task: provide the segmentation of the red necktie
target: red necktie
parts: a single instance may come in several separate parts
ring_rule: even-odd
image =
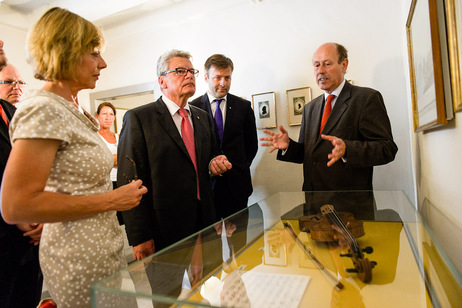
[[[9,125],[9,123],[6,115],[0,103],[0,113],[2,118],[6,124],[8,127]]]
[[[195,148],[194,134],[192,126],[189,120],[187,111],[184,108],[180,108],[178,112],[182,118],[181,125],[181,132],[183,140],[194,166],[196,172],[197,192],[197,197],[200,201],[199,179],[198,176]]]
[[[326,102],[326,104],[324,108],[323,117],[322,115],[320,130],[319,134],[320,136],[322,132],[325,125],[330,114],[332,109],[332,105],[331,103],[332,101],[335,97],[335,95],[331,94],[327,97]]]

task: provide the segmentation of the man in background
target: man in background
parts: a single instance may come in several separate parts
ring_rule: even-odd
[[[140,178],[148,189],[148,193],[144,195],[139,206],[123,213],[129,243],[133,246],[134,259],[139,260],[188,236],[217,221],[212,196],[210,174],[219,175],[232,168],[225,155],[216,156],[212,119],[203,110],[189,105],[188,100],[195,92],[195,78],[198,73],[191,63],[191,56],[187,51],[171,50],[160,57],[157,63],[157,74],[162,96],[155,102],[129,110],[125,115],[118,148],[118,186],[136,177]]]
[[[16,307],[35,308],[39,302],[41,295],[43,278],[40,269],[38,257],[38,246],[43,224],[33,225],[22,224],[20,225],[8,225],[0,215],[0,307]],[[3,94],[22,87],[17,82],[22,80],[22,78],[16,79],[14,71],[17,70],[7,63],[7,59],[3,47],[3,41],[0,40],[0,79],[3,83],[0,84],[1,97],[0,102],[0,188],[3,177],[3,173],[11,150],[11,144],[8,131],[9,122],[13,116],[15,109],[12,102],[3,99],[9,96],[3,96]],[[13,101],[19,101],[22,92],[22,88],[19,97],[15,97]]]
[[[222,176],[213,178],[214,200],[220,217],[225,218],[247,207],[248,197],[252,194],[253,190],[251,179],[250,166],[258,150],[258,141],[254,114],[250,102],[229,93],[234,66],[232,60],[221,54],[214,54],[207,59],[204,66],[205,70],[205,80],[208,86],[208,92],[194,100],[190,103],[204,110],[214,119],[215,137],[221,153],[225,155],[234,167]]]
[[[19,73],[18,69],[11,64],[7,64],[5,68],[0,71],[0,99],[8,102],[14,106],[19,102],[23,94],[23,88],[26,84],[22,78],[20,73]]]

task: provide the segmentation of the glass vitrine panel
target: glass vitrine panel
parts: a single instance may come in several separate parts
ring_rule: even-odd
[[[264,199],[233,215],[141,261],[135,262],[123,270],[92,285],[92,307],[323,307],[454,307],[462,303],[462,277],[440,247],[404,193],[400,191],[352,191],[346,192],[281,192]],[[331,229],[325,232],[333,234],[333,239],[322,239],[325,233],[316,223],[332,215],[320,213],[326,204],[332,205],[335,215],[339,216],[348,231],[343,232],[341,228],[333,233]],[[295,238],[288,229],[289,224],[295,234]],[[361,229],[357,235],[355,228]]]

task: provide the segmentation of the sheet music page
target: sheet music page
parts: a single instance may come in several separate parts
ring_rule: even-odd
[[[282,307],[287,308],[295,308],[299,307],[300,302],[304,294],[306,288],[310,280],[309,276],[283,274],[278,274],[250,271],[239,271],[240,275],[236,275],[235,270],[234,275],[227,276],[224,282],[228,285],[224,287],[222,293],[222,305],[228,307],[253,307],[278,308]]]

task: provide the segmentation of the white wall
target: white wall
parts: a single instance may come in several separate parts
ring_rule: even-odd
[[[321,93],[317,87],[312,73],[311,60],[312,53],[322,42],[333,41],[342,43],[349,49],[350,65],[347,76],[357,84],[376,88],[383,94],[391,121],[395,140],[399,148],[395,162],[376,168],[373,187],[379,190],[404,190],[410,199],[420,208],[425,199],[430,202],[460,229],[462,222],[461,210],[462,165],[460,157],[462,150],[461,112],[456,114],[456,119],[446,128],[426,133],[413,133],[410,113],[411,103],[405,25],[411,0],[323,0],[264,0],[260,3],[253,3],[249,0],[186,0],[154,13],[140,14],[136,21],[103,27],[108,46],[104,54],[109,66],[102,74],[99,85],[94,91],[107,90],[155,80],[155,64],[161,53],[172,48],[186,49],[193,54],[195,66],[201,70],[205,59],[213,53],[223,53],[232,58],[235,64],[231,92],[250,100],[252,94],[270,91],[276,91],[278,124],[284,125],[294,139],[298,138],[298,127],[287,127],[286,90],[306,86],[313,87],[313,98]],[[252,201],[279,191],[298,191],[302,187],[302,166],[275,161],[275,156],[260,148],[252,167],[255,190]],[[25,61],[24,45],[26,34],[0,23],[0,31],[10,62],[17,66],[31,86],[39,87],[41,83],[32,79],[32,73]],[[438,233],[454,260],[462,254],[453,243],[461,242],[459,238]],[[206,91],[205,82],[198,78],[196,97]],[[88,90],[80,95],[81,102],[89,108]]]
[[[462,163],[460,159],[460,153],[462,153],[462,112],[457,112],[454,120],[444,127],[426,132],[411,133],[411,147],[414,175],[416,183],[417,207],[435,236],[450,258],[458,271],[462,274],[462,246],[453,243],[459,243],[462,236],[462,216],[460,212],[462,201]],[[402,22],[405,26],[412,0],[403,0],[402,4],[403,10]],[[407,70],[406,75],[407,94],[409,111],[411,109],[411,99],[410,78]],[[403,54],[407,54],[407,46],[403,44]]]
[[[23,78],[29,85],[24,89],[36,88],[41,86],[42,82],[37,80],[33,78],[33,71],[30,65],[26,61],[26,48],[25,44],[26,38],[26,32],[14,28],[4,24],[0,22],[0,38],[4,43],[4,49],[8,59],[10,63],[17,67],[21,74]],[[0,15],[1,17],[1,10]]]
[[[315,82],[311,62],[312,54],[320,44],[330,41],[338,42],[346,46],[349,51],[350,65],[346,77],[356,84],[376,88],[383,94],[392,125],[394,136],[399,149],[396,159],[390,164],[375,168],[374,188],[378,190],[404,190],[411,200],[415,201],[415,193],[411,159],[408,81],[405,77],[407,73],[407,55],[403,51],[406,47],[402,16],[407,15],[402,1],[358,0],[347,1],[339,0],[312,1],[300,0],[264,0],[260,3],[254,3],[249,0],[186,0],[181,3],[153,12],[142,13],[134,20],[102,27],[108,44],[104,56],[108,64],[95,91],[102,91],[156,80],[155,65],[159,56],[168,49],[175,48],[189,50],[194,57],[193,64],[203,72],[203,64],[207,57],[214,53],[223,53],[233,59],[235,67],[231,92],[251,100],[251,94],[274,91],[276,95],[277,117],[278,125],[284,125],[293,139],[298,139],[299,126],[288,127],[287,120],[286,90],[300,87],[311,86],[313,98],[321,94]],[[255,191],[251,202],[279,191],[300,191],[303,179],[301,165],[276,161],[275,153],[269,154],[267,148],[260,148],[252,167]],[[10,62],[18,67],[31,88],[41,87],[41,82],[33,80],[31,69],[25,61],[25,33],[0,23],[0,28]],[[198,77],[196,97],[206,92],[205,81]],[[79,96],[81,104],[89,109],[88,91],[83,91]],[[156,87],[155,98],[160,92]]]
[[[378,190],[404,190],[413,201],[415,196],[411,164],[408,103],[405,73],[407,69],[405,56],[401,50],[406,44],[403,37],[401,1],[362,0],[348,1],[264,0],[260,3],[253,3],[249,0],[189,0],[164,9],[158,12],[141,15],[134,21],[102,28],[108,44],[104,56],[109,66],[102,74],[97,91],[110,89],[155,80],[155,65],[159,56],[168,49],[175,48],[190,51],[194,58],[193,63],[203,73],[203,64],[208,56],[214,53],[224,53],[235,62],[231,92],[251,100],[251,94],[272,91],[276,92],[277,116],[278,125],[284,125],[292,138],[298,139],[299,126],[287,127],[286,89],[311,86],[313,98],[321,94],[315,82],[311,62],[312,55],[316,48],[324,42],[333,41],[344,44],[349,51],[350,65],[346,78],[353,80],[355,84],[376,88],[383,94],[392,124],[393,132],[399,151],[394,162],[375,168],[374,188]],[[255,190],[252,201],[279,191],[300,191],[302,183],[302,172],[301,165],[279,162],[275,158],[275,153],[269,154],[267,148],[260,148],[252,167]],[[205,93],[206,87],[202,77],[197,80],[196,97]],[[157,89],[156,97],[161,93]]]

